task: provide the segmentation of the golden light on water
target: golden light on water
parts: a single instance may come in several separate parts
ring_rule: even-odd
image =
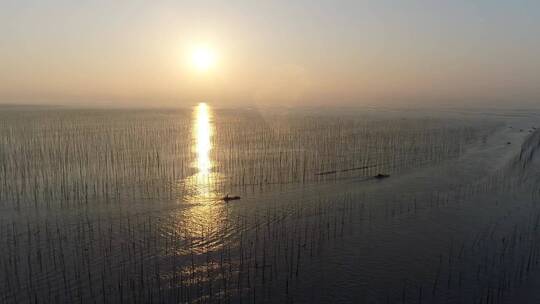
[[[210,116],[208,106],[204,103],[200,103],[196,109],[195,128],[195,140],[196,144],[197,164],[198,174],[203,175],[209,175],[212,164],[210,159],[211,141],[212,131],[210,123]]]
[[[211,242],[206,242],[203,240],[213,239],[218,237],[217,233],[223,225],[223,221],[227,216],[227,209],[224,203],[220,199],[223,195],[219,189],[219,174],[213,171],[214,166],[211,156],[211,152],[213,148],[213,143],[212,139],[214,132],[214,128],[211,109],[206,103],[200,103],[194,108],[192,126],[192,151],[194,158],[192,165],[195,170],[194,174],[183,181],[184,186],[183,189],[182,203],[188,203],[187,208],[182,208],[173,214],[171,214],[178,233],[182,233],[193,239],[192,249],[197,252],[211,249],[215,247],[219,247],[221,243],[219,241]]]
[[[194,109],[192,138],[193,142],[192,150],[195,158],[192,166],[196,170],[195,174],[186,179],[185,183],[187,187],[186,199],[190,202],[199,203],[203,201],[214,201],[219,199],[216,189],[217,174],[212,172],[213,164],[211,157],[212,145],[213,128],[211,111],[208,105],[204,103],[200,103]]]

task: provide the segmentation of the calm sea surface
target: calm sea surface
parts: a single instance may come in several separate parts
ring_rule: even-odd
[[[0,303],[146,303],[283,302],[322,303],[336,302],[400,303],[510,303],[515,294],[526,290],[528,282],[534,282],[540,252],[536,152],[540,138],[529,122],[537,120],[535,115],[494,115],[451,112],[398,112],[373,109],[352,111],[220,109],[202,103],[189,110],[136,110],[0,109]],[[225,195],[241,197],[237,200],[223,201]],[[391,175],[383,179],[373,178],[378,174]],[[519,140],[511,144],[507,138]]]

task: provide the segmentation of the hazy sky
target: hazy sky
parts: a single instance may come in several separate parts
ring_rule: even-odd
[[[373,104],[377,103],[402,104],[418,102],[430,104],[534,103],[540,100],[540,1],[459,0],[437,1],[253,1],[51,1],[1,0],[0,5],[0,103],[102,104],[123,105],[187,105],[194,102],[206,101],[218,104]],[[188,64],[189,50],[199,44],[209,45],[218,55],[217,65],[205,73],[197,72]]]

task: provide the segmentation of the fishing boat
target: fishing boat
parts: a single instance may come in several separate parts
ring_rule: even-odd
[[[238,196],[229,196],[229,194],[227,194],[221,199],[226,202],[233,200],[238,200],[242,197]]]

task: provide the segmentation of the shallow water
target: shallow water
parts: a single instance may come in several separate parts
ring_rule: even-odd
[[[330,111],[296,111],[241,109],[216,109],[203,104],[189,110],[5,110],[0,113],[0,245],[0,298],[7,303],[42,302],[164,302],[300,302],[443,303],[509,302],[534,276],[538,261],[537,218],[540,213],[535,203],[538,198],[535,148],[539,141],[531,126],[537,119],[536,114],[416,111],[412,113],[380,110]],[[227,194],[241,196],[241,200],[225,202],[220,199]],[[379,173],[391,174],[389,179],[376,180],[371,177]]]

